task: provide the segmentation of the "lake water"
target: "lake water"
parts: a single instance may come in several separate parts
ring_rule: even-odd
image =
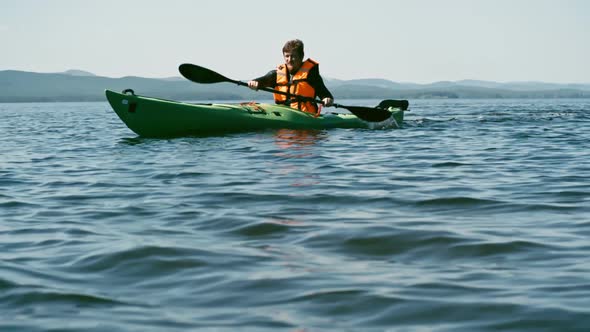
[[[270,131],[175,139],[145,139],[136,137],[114,114],[107,103],[60,103],[0,104],[0,331],[508,331],[590,331],[590,100],[556,100],[412,100],[403,130],[338,129],[322,131]],[[338,101],[348,105],[376,105],[379,101]]]

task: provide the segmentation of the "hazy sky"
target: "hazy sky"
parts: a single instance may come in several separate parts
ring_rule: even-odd
[[[343,79],[366,78],[383,78],[395,81],[425,83],[444,80],[478,79],[500,81],[541,81],[567,83],[590,83],[590,0],[365,0],[359,1],[301,0],[297,1],[243,0],[194,1],[190,0],[0,0],[0,70],[11,69],[42,72],[58,72],[70,69],[83,69],[102,76],[117,77],[128,76],[161,77],[178,76],[178,65],[185,62],[199,64],[235,79],[247,79],[262,75],[282,61],[281,48],[286,40],[298,38],[304,41],[306,54],[321,63],[320,70],[324,77]]]

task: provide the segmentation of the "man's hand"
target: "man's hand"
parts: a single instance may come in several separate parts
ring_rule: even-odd
[[[254,80],[248,82],[248,87],[253,90],[258,90],[258,88],[259,82]]]

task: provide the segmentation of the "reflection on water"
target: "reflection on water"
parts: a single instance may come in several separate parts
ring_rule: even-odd
[[[301,158],[308,157],[306,147],[314,145],[319,141],[327,139],[327,132],[324,130],[305,130],[283,129],[276,130],[275,139],[275,144],[282,149],[282,153],[280,155],[284,157],[289,156],[295,158]],[[299,151],[298,153],[292,154],[293,151]],[[301,151],[306,151],[306,153],[301,153]]]
[[[296,187],[300,187],[316,185],[320,183],[319,179],[319,175],[315,173],[314,163],[310,159],[317,157],[314,147],[319,142],[326,139],[328,137],[325,130],[305,130],[281,129],[276,131],[275,136],[275,144],[281,149],[274,155],[277,157],[298,160],[283,166],[280,171],[282,175],[289,176],[294,178],[290,185]]]

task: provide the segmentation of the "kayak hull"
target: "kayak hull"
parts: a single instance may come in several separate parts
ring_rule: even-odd
[[[318,129],[341,128],[372,128],[375,124],[363,121],[351,114],[325,114],[317,117],[283,105],[246,103],[242,104],[197,104],[180,102],[129,94],[118,93],[110,90],[105,90],[106,96],[109,103],[121,120],[134,132],[140,136],[147,137],[169,137],[192,136],[271,129]],[[400,127],[403,120],[403,111],[398,109],[391,109],[392,117],[388,121],[392,127]]]

